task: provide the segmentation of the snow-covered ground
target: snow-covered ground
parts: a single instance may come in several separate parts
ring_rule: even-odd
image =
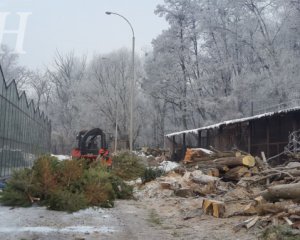
[[[168,240],[173,239],[170,233],[166,234],[158,229],[154,230],[147,220],[149,212],[144,205],[141,206],[138,202],[130,200],[131,201],[116,201],[115,207],[110,209],[92,208],[73,213],[60,212],[48,210],[44,207],[15,208],[0,206],[0,240],[40,239],[41,240],[102,240],[149,239],[153,240],[160,239],[164,239]]]
[[[71,239],[72,236],[77,237],[81,237],[85,235],[108,236],[116,231],[114,224],[107,224],[113,219],[108,210],[106,209],[93,209],[91,208],[70,214],[68,213],[48,210],[44,207],[14,208],[0,206],[0,240],[17,239],[36,239],[33,237],[38,236],[38,239]]]
[[[58,160],[62,161],[65,160],[71,159],[71,156],[67,155],[57,155],[51,154],[51,156],[58,158]]]
[[[179,166],[179,164],[175,162],[169,161],[164,161],[162,162],[161,162],[158,168],[164,171],[164,172],[168,172],[173,170]]]

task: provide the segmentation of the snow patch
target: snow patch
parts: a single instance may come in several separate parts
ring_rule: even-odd
[[[59,161],[68,160],[72,158],[68,155],[57,155],[51,154],[51,156],[58,158]]]
[[[133,151],[134,154],[139,157],[146,158],[150,158],[155,157],[153,156],[150,154],[151,155],[146,155],[144,152],[140,151]]]
[[[193,150],[199,151],[203,151],[201,152],[208,154],[209,155],[214,154],[214,152],[210,150],[203,148],[193,148]]]
[[[36,227],[0,227],[0,233],[20,233],[24,232],[45,233],[57,232],[62,233],[94,233],[99,232],[104,233],[115,232],[115,229],[111,227],[101,226],[102,227],[90,226],[71,226],[63,228],[45,227],[38,226]]]
[[[137,185],[142,184],[142,179],[141,178],[137,178],[139,179],[128,181],[124,181],[127,185],[132,186],[133,186]]]
[[[175,162],[167,161],[163,161],[163,163],[162,161],[158,167],[160,169],[164,171],[164,172],[168,172],[173,170],[179,166],[179,164]]]

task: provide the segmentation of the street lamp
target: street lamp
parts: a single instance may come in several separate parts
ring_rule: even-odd
[[[135,76],[135,61],[134,57],[135,53],[135,36],[133,28],[131,24],[128,19],[118,13],[112,12],[106,11],[108,12],[104,12],[108,15],[116,15],[124,19],[129,25],[131,29],[132,33],[132,78],[130,84],[130,121],[129,136],[129,140],[130,150],[132,153],[133,147],[133,100],[134,94]]]

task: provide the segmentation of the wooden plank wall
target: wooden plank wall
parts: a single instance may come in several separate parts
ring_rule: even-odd
[[[168,142],[173,144],[172,148],[172,152],[176,152],[176,148],[184,150],[189,147],[202,147],[207,149],[211,146],[223,151],[230,150],[234,147],[252,154],[256,156],[261,156],[261,152],[264,151],[267,158],[278,154],[283,151],[288,142],[288,135],[293,131],[300,129],[300,111],[297,111],[258,119],[250,121],[223,126],[221,128],[198,131],[198,133],[184,134],[176,137],[176,142],[173,136]],[[184,156],[183,152],[181,152],[180,156]]]

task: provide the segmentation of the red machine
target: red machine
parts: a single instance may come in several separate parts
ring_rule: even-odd
[[[72,148],[71,154],[72,158],[79,159],[81,158],[95,160],[99,155],[108,157],[109,153],[107,149],[107,146],[104,132],[100,129],[96,128],[88,131],[86,130],[80,131],[76,138],[78,142],[78,147],[73,149]]]

